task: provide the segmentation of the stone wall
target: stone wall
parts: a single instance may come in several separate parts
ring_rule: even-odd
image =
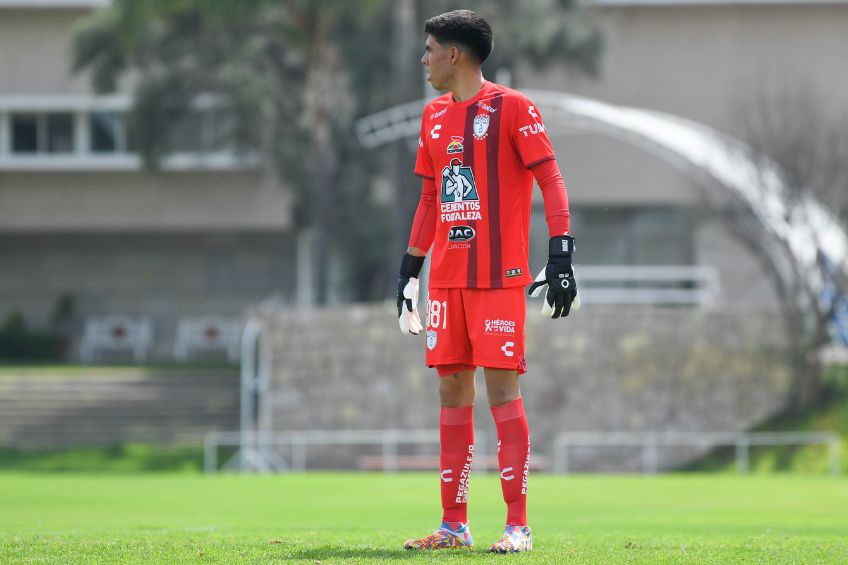
[[[563,321],[546,320],[536,314],[535,301],[527,318],[527,374],[522,379],[522,392],[528,409],[534,453],[550,457],[554,435],[561,431],[734,431],[748,429],[783,407],[791,388],[782,328],[776,315],[752,311],[708,311],[683,308],[621,307],[587,307]],[[423,365],[425,336],[403,337],[397,329],[393,305],[380,306],[340,306],[325,310],[285,310],[257,313],[273,343],[273,393],[264,398],[260,411],[263,427],[275,430],[330,429],[438,428],[437,376]],[[638,457],[621,449],[575,449],[570,460],[575,469],[622,469],[638,465]],[[487,432],[492,452],[496,433],[487,406],[480,370],[475,415],[476,430]],[[674,450],[661,454],[660,465],[680,464],[693,451]]]

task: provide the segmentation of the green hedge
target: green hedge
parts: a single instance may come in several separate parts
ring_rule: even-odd
[[[16,332],[0,331],[0,361],[58,361],[64,359],[67,347],[66,339],[62,336],[50,333]]]

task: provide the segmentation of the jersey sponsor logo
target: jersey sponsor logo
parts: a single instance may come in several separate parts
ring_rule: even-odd
[[[513,472],[515,468],[511,467],[505,467],[500,473],[500,478],[504,480],[505,481],[509,481],[514,479],[516,475],[512,474],[508,474]]]
[[[476,232],[473,227],[461,225],[462,226],[452,226],[449,231],[448,240],[454,242],[463,242],[471,240],[476,236]]]
[[[520,268],[514,268],[512,269],[506,269],[505,274],[506,278],[511,278],[518,277],[522,275],[522,269]]]
[[[440,474],[442,482],[447,483],[451,482],[454,480],[453,479],[450,475],[454,474],[452,469],[444,469],[446,470],[442,470]]]
[[[426,332],[426,345],[428,349],[432,351],[436,347],[437,341],[437,332],[430,330]]]
[[[528,137],[530,134],[534,135],[545,132],[546,130],[545,126],[540,123],[536,123],[519,128],[519,132],[523,133],[524,137]]]
[[[445,107],[445,108],[439,111],[434,113],[430,115],[430,120],[436,119],[442,116],[447,112],[448,108],[449,107]]]
[[[464,138],[461,136],[452,136],[452,140],[447,146],[447,154],[452,154],[461,153],[465,150],[463,144]]]
[[[528,106],[528,111],[529,115],[535,119],[539,118],[538,114],[535,109],[536,108],[532,105]]]
[[[463,166],[461,159],[455,158],[442,170],[441,199],[441,203],[457,203],[471,201],[479,201],[479,198],[472,169],[468,166]]]
[[[476,140],[483,140],[487,136],[490,120],[490,116],[487,114],[477,114],[473,121],[473,135]]]
[[[512,349],[515,345],[513,341],[508,341],[500,348],[506,357],[512,357],[514,356],[514,352]]]
[[[486,111],[493,114],[493,113],[497,112],[497,109],[490,106],[484,102],[482,102],[479,107]]]
[[[512,320],[492,319],[487,319],[485,322],[485,334],[492,335],[515,334],[516,330],[516,322]]]
[[[441,124],[435,124],[431,130],[430,134],[432,139],[437,139],[441,136],[440,135],[437,131],[441,130],[442,126]]]

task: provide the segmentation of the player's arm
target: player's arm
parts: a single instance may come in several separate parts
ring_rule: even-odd
[[[436,225],[436,176],[429,149],[428,134],[431,130],[426,117],[429,112],[429,106],[423,111],[414,172],[423,180],[421,195],[410,234],[409,246],[401,261],[397,295],[397,302],[399,325],[402,333],[418,335],[423,329],[417,309],[418,291],[418,280],[425,256],[434,241]]]
[[[425,257],[434,240],[436,228],[436,184],[433,178],[423,178],[422,183],[422,189],[420,198],[413,221],[409,239],[407,253],[414,256]]]
[[[555,159],[548,159],[531,167],[531,171],[542,192],[546,219],[550,237],[562,236],[570,233],[570,216],[567,190],[559,168]]]
[[[567,193],[561,173],[555,159],[546,159],[530,168],[542,192],[546,219],[549,231],[549,259],[545,268],[536,278],[529,290],[531,296],[537,297],[547,285],[541,314],[554,318],[567,316],[572,308],[576,310],[581,307],[572,264],[572,256],[574,249],[574,238],[570,234],[570,218]]]
[[[412,225],[407,251],[402,259],[398,284],[397,304],[400,329],[404,334],[409,333],[416,335],[423,329],[417,309],[418,293],[418,280],[424,259],[434,240],[436,227],[436,184],[433,178],[424,178],[422,184],[422,192]]]

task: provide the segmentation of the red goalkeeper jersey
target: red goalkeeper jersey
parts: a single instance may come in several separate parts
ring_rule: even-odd
[[[533,281],[529,269],[529,231],[533,177],[530,167],[555,157],[538,109],[520,92],[486,81],[479,93],[470,100],[455,103],[450,92],[433,100],[424,108],[415,169],[415,175],[435,180],[438,204],[435,238],[431,257],[430,286],[434,288],[502,288],[526,285]]]

